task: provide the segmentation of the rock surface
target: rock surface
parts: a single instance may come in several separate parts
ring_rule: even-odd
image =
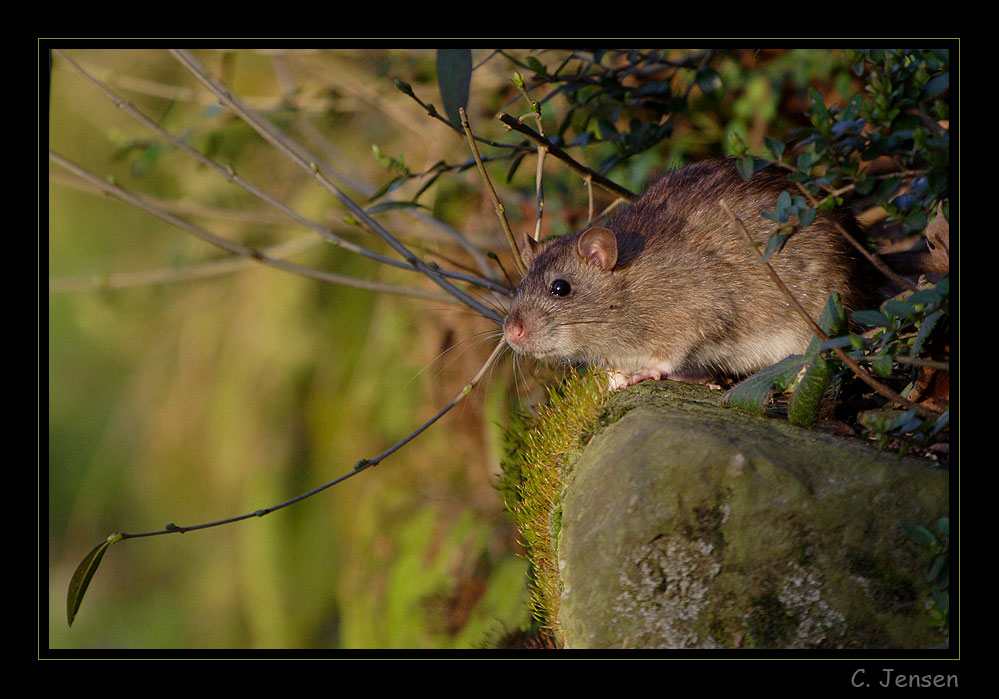
[[[898,522],[908,520],[931,527],[937,518],[948,515],[948,472],[920,460],[881,453],[857,440],[837,437],[718,407],[719,394],[702,387],[653,382],[614,397],[611,409],[624,415],[597,433],[567,475],[558,555],[563,584],[560,618],[567,648],[915,648],[935,646],[946,639],[926,621],[930,586],[923,579],[929,555],[905,536]]]

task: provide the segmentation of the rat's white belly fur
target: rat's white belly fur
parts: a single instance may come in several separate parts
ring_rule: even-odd
[[[792,330],[744,339],[740,341],[714,347],[710,353],[697,353],[693,356],[684,355],[677,358],[661,358],[645,353],[638,355],[621,355],[598,362],[608,370],[610,389],[619,390],[648,379],[659,380],[664,378],[682,381],[700,381],[710,376],[715,369],[723,367],[726,372],[737,374],[749,374],[776,363],[793,354],[803,352],[807,346],[808,338]]]

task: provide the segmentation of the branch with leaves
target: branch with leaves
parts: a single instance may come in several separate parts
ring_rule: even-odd
[[[368,469],[373,468],[414,439],[435,423],[463,400],[478,384],[494,361],[506,347],[500,342],[470,382],[447,404],[432,417],[411,433],[376,456],[358,461],[351,471],[299,495],[272,506],[222,520],[181,527],[171,522],[160,530],[138,533],[115,532],[92,550],[78,566],[72,577],[67,595],[67,621],[71,627],[88,587],[109,546],[125,540],[179,533],[184,533],[222,526],[253,518],[258,518],[305,500],[347,480]]]
[[[830,341],[830,337],[814,320],[784,283],[764,256],[762,251],[745,226],[724,201],[720,199],[719,204],[729,217],[734,229],[746,239],[749,246],[757,252],[761,264],[787,301],[808,324],[815,336],[824,342]],[[896,403],[915,410],[925,417],[935,419],[940,417],[940,413],[924,406],[915,404],[876,380],[839,346],[831,346],[830,350],[858,377],[879,394]]]

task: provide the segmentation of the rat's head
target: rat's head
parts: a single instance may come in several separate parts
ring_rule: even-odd
[[[584,232],[560,237],[545,243],[539,243],[525,235],[521,255],[529,271],[517,288],[504,324],[504,335],[507,343],[517,351],[537,357],[589,361],[598,361],[606,356],[615,334],[612,324],[616,325],[627,294],[627,277],[619,267],[619,246],[616,234],[607,228],[591,228]]]

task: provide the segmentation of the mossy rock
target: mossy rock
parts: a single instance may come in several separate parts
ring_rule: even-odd
[[[838,437],[721,407],[719,394],[704,387],[653,381],[612,397],[608,413],[620,418],[599,431],[567,473],[557,557],[562,585],[559,618],[566,648],[919,648],[937,646],[946,638],[929,624],[926,608],[930,590],[923,578],[929,555],[908,538],[898,524],[904,519],[928,525],[948,513],[948,472],[924,461],[881,452],[858,440]]]

